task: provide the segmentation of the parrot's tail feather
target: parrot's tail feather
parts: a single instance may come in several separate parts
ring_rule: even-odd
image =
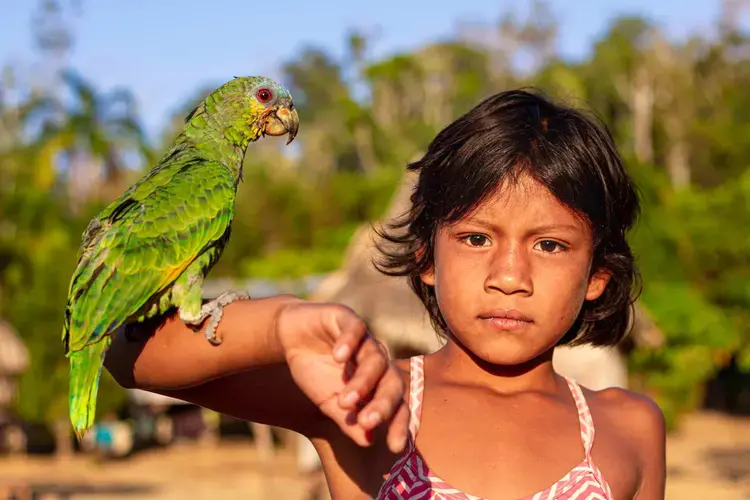
[[[100,341],[79,351],[69,353],[70,365],[69,394],[69,416],[75,435],[80,443],[86,433],[94,424],[98,391],[100,381],[104,355],[108,346],[108,342]]]

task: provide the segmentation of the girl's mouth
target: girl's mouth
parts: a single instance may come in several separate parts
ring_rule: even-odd
[[[519,311],[513,309],[509,310],[503,309],[493,309],[479,315],[479,318],[489,323],[495,328],[506,331],[515,331],[527,327],[534,322],[532,319]]]

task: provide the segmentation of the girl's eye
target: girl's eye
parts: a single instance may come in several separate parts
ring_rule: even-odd
[[[484,246],[488,242],[488,238],[481,234],[473,234],[463,237],[464,241],[468,242],[470,246],[479,247]]]
[[[262,103],[267,103],[271,100],[272,96],[272,94],[269,90],[264,88],[259,90],[256,95],[258,100]]]
[[[543,240],[537,244],[540,250],[547,253],[556,253],[554,249],[559,248],[561,252],[567,249],[564,246],[557,242],[552,240]]]

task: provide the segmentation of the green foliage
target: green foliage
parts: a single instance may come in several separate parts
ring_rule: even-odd
[[[0,233],[0,254],[4,255],[0,284],[3,294],[0,312],[20,333],[29,350],[31,367],[21,379],[17,407],[21,414],[32,420],[50,422],[67,419],[68,362],[63,353],[61,341],[63,311],[71,274],[76,261],[77,248],[85,222],[67,217],[60,210],[62,201],[56,196],[37,190],[33,186],[27,187],[22,186],[2,198],[3,229]],[[108,375],[104,377],[100,411],[104,412],[114,409],[124,401],[124,392]],[[8,162],[0,162],[1,169]]]
[[[228,245],[224,256],[212,272],[212,276],[265,277],[269,278],[292,277],[329,272],[337,268],[351,236],[360,224],[379,218],[387,206],[401,174],[395,169],[384,169],[369,177],[365,177],[355,172],[333,172],[321,177],[301,181],[295,174],[272,174],[266,169],[251,166],[246,173],[246,181],[240,189],[232,238]]]
[[[672,426],[681,412],[691,409],[700,402],[702,382],[713,375],[733,353],[739,352],[746,359],[750,344],[749,316],[750,296],[747,279],[750,262],[750,242],[747,237],[747,225],[750,221],[750,185],[748,171],[739,180],[713,189],[697,189],[674,193],[662,175],[647,166],[642,165],[636,168],[644,206],[643,216],[631,239],[644,280],[642,301],[666,336],[666,344],[655,350],[638,349],[631,355],[630,363],[640,387],[651,392],[665,411]]]

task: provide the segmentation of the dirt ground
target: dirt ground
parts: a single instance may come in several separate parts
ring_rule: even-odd
[[[28,458],[0,459],[0,499],[10,498],[1,491],[12,484],[28,484],[34,489],[33,500],[48,500],[65,498],[71,500],[186,499],[267,499],[306,500],[309,487],[314,479],[302,477],[297,471],[293,450],[283,449],[270,461],[262,460],[248,441],[222,443],[216,446],[193,444],[177,445],[166,450],[157,450],[139,453],[131,459],[101,463],[87,456],[62,462],[51,459]],[[670,437],[668,444],[668,465],[667,500],[735,500],[750,499],[750,419],[742,419],[707,413],[699,413],[687,417],[681,430]]]

